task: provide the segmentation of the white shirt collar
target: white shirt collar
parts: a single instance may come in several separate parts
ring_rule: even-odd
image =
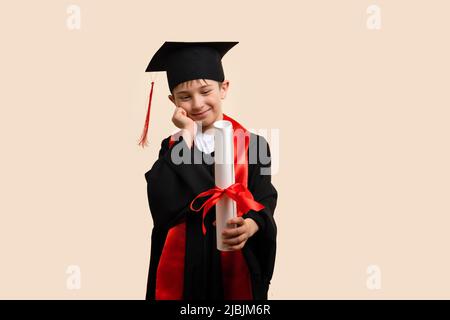
[[[195,144],[200,151],[204,153],[209,154],[213,152],[214,150],[214,135],[212,134],[206,134],[204,133],[200,130],[198,130],[196,135],[195,138]]]

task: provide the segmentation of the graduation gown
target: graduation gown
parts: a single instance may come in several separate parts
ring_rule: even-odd
[[[205,218],[206,234],[202,234],[202,213],[190,210],[190,203],[198,194],[215,186],[214,171],[214,153],[206,154],[200,151],[194,143],[190,150],[181,136],[169,149],[170,136],[162,141],[158,159],[146,174],[148,202],[154,225],[152,229],[150,263],[147,281],[146,300],[155,300],[156,277],[158,265],[169,229],[183,221],[186,223],[186,247],[184,261],[183,300],[223,300],[224,296],[221,271],[220,251],[216,249],[216,231],[212,223],[215,219],[215,206],[210,210]],[[258,212],[251,210],[241,217],[252,218],[260,229],[248,239],[242,251],[250,273],[253,300],[266,300],[275,264],[277,227],[273,216],[277,201],[277,192],[271,182],[271,174],[261,174],[261,169],[270,171],[270,150],[267,141],[261,136],[250,133],[248,175],[248,188],[253,195],[254,199],[266,207]],[[171,153],[178,144],[185,144],[177,147],[187,151],[192,163],[175,164],[172,160]],[[259,155],[260,150],[266,157],[257,157],[256,163],[252,163],[250,153]],[[194,159],[207,159],[201,163],[195,163]]]

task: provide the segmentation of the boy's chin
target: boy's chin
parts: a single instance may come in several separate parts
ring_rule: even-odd
[[[213,117],[209,119],[205,119],[201,121],[201,125],[204,131],[205,128],[212,129],[213,127],[214,122],[218,121],[217,120],[216,117]]]
[[[204,120],[203,122],[202,120],[201,126],[202,124],[202,129],[205,130],[205,128],[212,128],[212,123],[213,125],[214,121],[208,120]]]

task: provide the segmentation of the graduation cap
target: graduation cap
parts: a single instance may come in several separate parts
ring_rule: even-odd
[[[154,55],[147,67],[145,72],[162,71],[166,71],[170,91],[173,92],[173,89],[179,84],[190,80],[199,79],[208,79],[220,82],[224,81],[224,74],[221,59],[230,49],[239,42],[165,42]],[[147,144],[147,136],[149,121],[154,82],[152,80],[147,114],[143,132],[141,136],[139,144],[143,147]]]

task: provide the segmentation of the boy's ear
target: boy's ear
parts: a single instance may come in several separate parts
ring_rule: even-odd
[[[173,96],[174,95],[168,95],[169,100],[176,106],[175,100]]]
[[[221,85],[220,91],[221,93],[221,99],[225,99],[226,97],[227,91],[228,93],[229,85],[230,81],[228,80],[224,80]]]

